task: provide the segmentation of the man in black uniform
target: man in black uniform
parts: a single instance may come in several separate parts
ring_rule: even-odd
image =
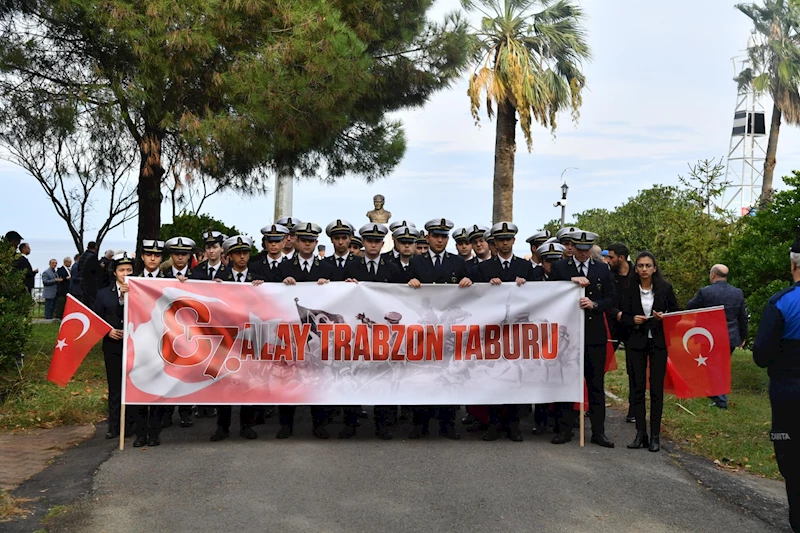
[[[223,248],[222,244],[227,238],[227,236],[217,231],[209,231],[203,233],[205,252],[206,259],[198,264],[192,270],[192,279],[213,280],[217,277],[222,275],[229,269],[222,261]]]
[[[223,243],[223,251],[229,258],[229,264],[230,268],[214,279],[221,282],[244,283],[250,283],[256,286],[264,282],[259,275],[249,269],[250,252],[253,245],[252,239],[244,235],[239,235],[226,239]],[[232,405],[226,405],[218,407],[217,424],[215,432],[210,438],[211,441],[218,441],[229,438],[232,415]],[[247,439],[256,439],[257,435],[253,428],[255,415],[255,408],[251,405],[241,405],[240,410],[240,437]]]
[[[484,238],[488,245],[491,257],[497,256],[496,244],[493,236],[491,230],[484,233]]]
[[[111,439],[119,436],[121,419],[122,366],[124,315],[124,294],[129,290],[124,278],[133,274],[133,266],[136,255],[123,252],[112,257],[112,265],[115,279],[111,286],[99,290],[92,307],[93,312],[114,328],[103,339],[103,351],[107,377],[108,391],[108,431],[105,437]]]
[[[565,258],[571,258],[574,254],[574,248],[572,239],[570,238],[570,234],[577,232],[583,231],[575,227],[564,227],[559,230],[556,234],[556,240],[566,248],[564,254]]]
[[[769,378],[769,395],[772,411],[771,437],[779,470],[785,479],[789,507],[791,528],[796,533],[800,533],[800,237],[790,249],[791,274],[794,282],[792,286],[777,293],[770,298],[763,313],[753,347],[753,358],[758,367],[767,368]]]
[[[452,235],[456,246],[457,254],[466,261],[472,258],[473,252],[472,246],[468,238],[468,233],[466,228],[461,227],[453,230]]]
[[[481,262],[477,267],[477,273],[473,278],[475,282],[488,283],[495,285],[500,285],[505,282],[512,282],[520,286],[528,281],[534,281],[533,268],[531,262],[517,256],[513,255],[513,247],[518,230],[517,226],[509,222],[499,222],[490,229],[495,239],[498,255],[488,260]],[[506,430],[508,439],[520,443],[523,439],[522,433],[519,428],[520,405],[507,405],[505,406],[488,406],[489,416],[489,426],[482,439],[489,441],[498,440],[500,425]]]
[[[363,242],[358,234],[354,234],[351,238],[349,246],[349,250],[352,255],[358,257],[362,256],[363,250]]]
[[[538,248],[548,240],[551,238],[551,234],[549,230],[544,230],[536,233],[526,239],[526,242],[530,245],[531,253],[531,262],[534,268],[535,268],[541,265],[542,261],[538,254]]]
[[[464,260],[459,256],[445,251],[449,238],[449,232],[453,227],[453,223],[446,219],[433,219],[425,224],[425,228],[428,232],[427,239],[429,247],[427,253],[413,257],[410,263],[413,278],[407,284],[414,288],[419,288],[422,283],[429,284],[457,284],[464,289],[472,285]],[[413,428],[408,438],[417,439],[429,433],[428,425],[434,411],[434,406],[414,406],[413,411]],[[456,407],[451,406],[438,406],[440,429],[439,435],[452,439],[459,439],[460,435],[455,428]]]
[[[428,253],[429,247],[426,234],[424,230],[419,230],[419,236],[416,242],[416,252],[415,250],[416,255],[423,255]]]
[[[551,239],[537,248],[537,255],[541,262],[538,266],[534,268],[534,277],[536,281],[549,281],[552,270],[552,265],[562,259],[564,255],[565,247],[553,239]]]
[[[413,229],[416,229],[413,223],[403,220],[392,222],[389,226],[389,232],[391,232],[393,240],[393,249],[381,254],[381,257],[386,260],[390,260],[396,262],[398,261],[400,255],[400,251],[398,243],[394,236],[395,229],[396,230],[403,227],[409,227]]]
[[[293,259],[295,255],[295,249],[297,241],[297,237],[294,230],[299,226],[303,224],[300,220],[290,216],[288,217],[281,217],[274,223],[285,227],[290,231],[284,242],[283,251],[284,258]]]
[[[165,278],[169,278],[176,279],[182,282],[188,279],[194,279],[194,274],[189,266],[189,262],[196,245],[194,241],[187,237],[178,236],[170,239],[165,242],[165,248],[172,261],[172,265],[163,273]],[[193,426],[192,413],[192,406],[182,405],[178,407],[180,420],[180,427],[187,428]],[[164,420],[164,427],[168,427],[172,425],[172,416],[175,410],[174,406],[165,407]]]
[[[289,229],[279,224],[273,224],[261,228],[262,238],[262,242],[265,250],[263,254],[259,254],[260,258],[254,261],[252,258],[249,264],[249,268],[253,273],[258,275],[258,279],[262,279],[267,282],[282,282],[284,278],[281,276],[279,266],[284,259],[283,250],[283,245],[285,240],[289,235]]]
[[[606,263],[595,261],[591,258],[591,249],[598,236],[592,232],[580,231],[568,234],[574,247],[574,257],[563,259],[552,266],[551,279],[559,281],[572,281],[585,289],[585,296],[581,298],[579,304],[584,313],[584,374],[589,396],[589,410],[592,429],[591,442],[604,447],[613,448],[615,444],[604,434],[605,412],[604,381],[607,335],[604,318],[604,312],[615,304],[614,280]],[[555,445],[571,441],[574,411],[571,403],[561,403],[556,406],[556,435],[552,441]]]
[[[355,231],[353,226],[345,220],[338,219],[328,225],[325,231],[334,246],[334,253],[324,258],[324,261],[335,267],[335,275],[330,281],[344,281],[344,276],[345,266],[353,257],[349,251],[349,246],[353,235]]]
[[[388,232],[387,228],[381,224],[371,223],[362,227],[359,232],[364,242],[364,256],[349,262],[345,268],[344,277],[347,282],[405,283],[405,279],[402,275],[400,269],[395,262],[382,256],[380,252],[385,238]],[[392,436],[389,426],[396,417],[396,408],[392,406],[378,406],[374,408],[375,435],[384,440],[390,440]],[[361,406],[345,406],[344,411],[345,426],[339,434],[339,438],[349,438],[355,435],[357,424],[361,411]]]
[[[319,259],[314,253],[319,235],[322,231],[321,227],[313,223],[301,223],[293,228],[297,238],[294,258],[283,261],[279,268],[280,275],[284,278],[283,283],[290,285],[306,282],[314,282],[320,285],[328,283],[336,274],[333,266],[329,263]],[[279,414],[281,427],[276,437],[282,440],[289,437],[293,434],[294,418],[296,406],[279,406]],[[319,439],[329,439],[329,434],[325,426],[327,415],[327,409],[322,406],[311,406],[313,434]]]
[[[160,445],[160,435],[163,423],[164,405],[137,405],[133,407],[134,429],[136,437],[132,446],[136,447]],[[164,241],[144,239],[142,243],[142,259],[144,268],[139,277],[150,278],[163,278],[159,267],[163,259]]]
[[[419,237],[419,231],[413,226],[402,226],[395,229],[392,234],[396,244],[399,254],[395,261],[400,271],[400,275],[404,283],[410,281],[412,273],[411,268],[411,260],[416,254],[416,241]]]

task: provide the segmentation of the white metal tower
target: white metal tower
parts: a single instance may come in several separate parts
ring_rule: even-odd
[[[761,95],[755,92],[752,87],[743,87],[738,90],[733,126],[727,160],[725,179],[731,183],[724,193],[720,206],[726,210],[734,210],[738,217],[747,214],[750,208],[757,203],[761,192],[764,164],[766,153],[766,133],[765,110]],[[733,59],[736,76],[750,66],[750,61],[746,59]]]

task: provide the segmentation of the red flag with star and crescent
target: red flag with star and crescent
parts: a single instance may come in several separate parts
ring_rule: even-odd
[[[668,354],[665,390],[682,399],[726,394],[730,392],[731,382],[730,344],[724,307],[718,307],[665,314],[663,320],[664,331]]]
[[[70,294],[68,294],[61,323],[58,333],[56,346],[54,350],[49,371],[47,376],[48,380],[62,387],[67,385],[90,350],[113,329],[110,325],[103,320],[90,309]]]

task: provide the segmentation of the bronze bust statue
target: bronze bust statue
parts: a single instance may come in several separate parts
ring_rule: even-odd
[[[384,224],[388,223],[392,213],[384,209],[385,199],[383,195],[378,194],[374,196],[373,200],[375,209],[366,213],[367,218],[373,223],[379,223]]]

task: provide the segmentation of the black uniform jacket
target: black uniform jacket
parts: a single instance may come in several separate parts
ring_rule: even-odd
[[[585,345],[604,345],[608,339],[608,334],[605,327],[604,316],[604,311],[614,305],[616,301],[614,280],[610,270],[606,264],[589,259],[589,265],[586,277],[590,280],[590,284],[585,289],[585,296],[598,304],[596,308],[584,310],[585,325],[584,332]],[[576,262],[572,257],[555,262],[552,266],[550,279],[556,281],[568,281],[575,277],[579,277]]]
[[[333,280],[337,274],[331,264],[320,259],[316,256],[309,260],[311,270],[307,273],[302,270],[302,261],[299,254],[295,253],[293,258],[284,261],[280,264],[279,271],[281,277],[281,281],[289,277],[293,278],[298,282],[317,281],[321,279]]]
[[[551,278],[546,273],[542,265],[539,265],[535,267],[534,266],[533,271],[534,281],[547,281]]]
[[[478,282],[488,282],[492,279],[497,278],[504,282],[515,282],[517,278],[522,278],[528,281],[535,281],[534,272],[531,262],[516,256],[512,256],[507,271],[502,268],[502,260],[497,256],[478,264],[477,271],[472,277],[473,281]]]
[[[212,278],[209,274],[208,265],[208,261],[203,261],[196,266],[192,271],[191,278],[199,280],[211,280]],[[227,272],[225,271],[230,271],[230,267],[223,264],[224,263],[219,263],[215,274],[215,278],[223,276]]]
[[[93,311],[115,329],[123,329],[124,309],[123,305],[119,301],[119,295],[117,291],[117,285],[115,281],[111,286],[100,289],[92,307]],[[103,351],[106,353],[121,356],[123,351],[123,341],[111,339],[107,334],[103,340]]]
[[[641,302],[640,285],[636,282],[632,282],[623,292],[619,299],[620,310],[622,314],[622,322],[626,325],[628,336],[626,343],[626,347],[636,350],[642,350],[646,347],[649,333],[652,333],[654,347],[661,350],[667,349],[664,334],[663,323],[652,318],[648,320],[643,324],[638,325],[634,324],[634,316],[645,314]],[[653,312],[674,312],[680,310],[672,285],[666,282],[653,285],[654,293]]]
[[[441,266],[436,270],[430,253],[412,256],[410,263],[410,279],[416,279],[422,283],[458,284],[464,278],[471,278],[465,263],[463,259],[459,256],[448,252],[442,252]]]
[[[164,278],[175,279],[175,277],[173,274],[173,268],[171,266],[162,272]],[[185,277],[189,279],[195,279],[195,274],[191,268],[187,267]]]
[[[377,271],[374,275],[369,272],[368,267],[368,259],[365,257],[359,257],[348,263],[344,270],[344,279],[354,279],[358,281],[371,282],[396,283],[403,283],[407,282],[404,271],[403,273],[394,261],[384,259],[381,255],[376,259]]]
[[[398,256],[395,255],[395,251],[396,250],[392,249],[380,255],[381,258],[387,261],[390,261],[399,264],[400,261]]]
[[[215,278],[225,282],[237,282],[236,276],[238,273],[229,268],[223,273]],[[248,267],[248,271],[242,282],[251,283],[255,280],[264,280],[263,276],[259,273]]]
[[[348,264],[357,257],[350,252],[346,257],[343,268],[339,268],[337,258],[334,254],[325,257],[322,261],[331,265],[334,269],[335,276],[330,281],[343,281],[346,279],[345,274],[345,270]]]
[[[248,266],[248,269],[259,276],[257,279],[262,279],[266,282],[282,282],[285,277],[281,275],[280,264],[286,260],[282,257],[277,260],[277,264],[276,268],[272,269],[272,261],[266,253],[256,262],[251,261]]]

